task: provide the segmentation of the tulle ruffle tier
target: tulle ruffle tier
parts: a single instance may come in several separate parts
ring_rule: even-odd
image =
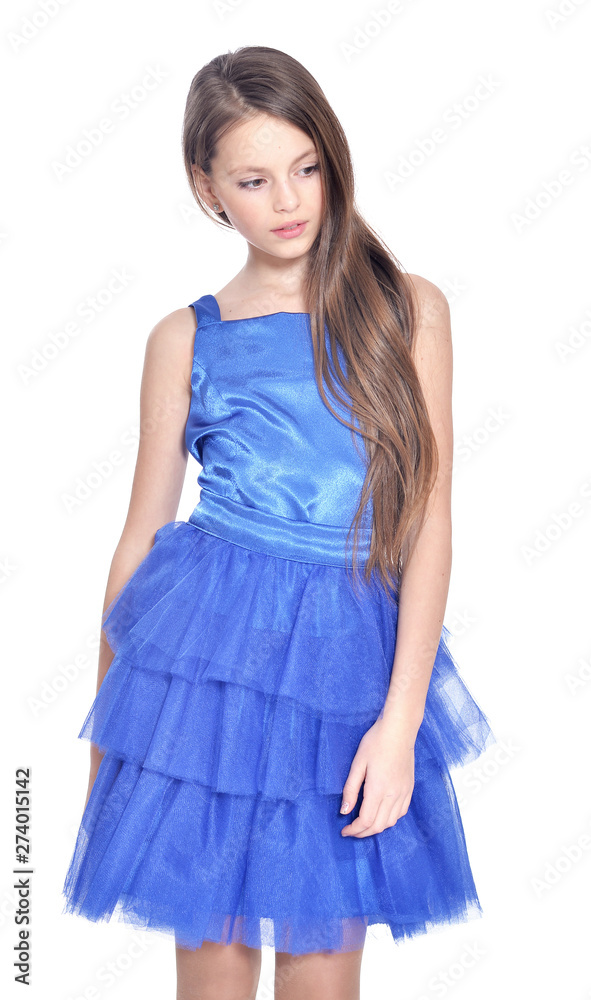
[[[415,751],[415,786],[409,810],[394,826],[367,838],[341,837],[340,830],[358,815],[364,787],[351,814],[339,814],[342,789],[359,742],[378,716],[387,693],[396,639],[397,612],[377,586],[355,595],[344,569],[266,555],[214,536],[184,521],[167,523],[158,531],[152,549],[105,612],[102,625],[115,655],[79,734],[106,751],[82,820],[64,888],[66,910],[96,920],[109,919],[115,910],[132,923],[173,933],[179,945],[195,949],[205,940],[273,946],[278,952],[343,951],[362,946],[368,925],[386,923],[395,939],[413,936],[437,924],[461,921],[480,912],[449,768],[474,761],[494,740],[488,721],[460,677],[442,634]]]

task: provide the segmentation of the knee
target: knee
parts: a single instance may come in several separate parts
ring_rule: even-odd
[[[225,945],[208,941],[204,941],[201,947],[193,951],[176,948],[177,970],[177,993],[176,1000],[255,1000],[260,973],[261,957],[260,951],[237,943]]]

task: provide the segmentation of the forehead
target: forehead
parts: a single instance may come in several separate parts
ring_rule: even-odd
[[[242,170],[254,170],[277,164],[291,163],[299,157],[315,153],[316,148],[314,143],[307,134],[289,122],[269,116],[257,116],[253,119],[242,121],[233,126],[219,141],[214,164],[225,174],[229,175]]]

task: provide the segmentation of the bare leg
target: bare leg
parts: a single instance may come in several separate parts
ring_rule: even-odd
[[[177,989],[176,1000],[255,1000],[261,968],[261,951],[236,942],[225,945],[205,940],[201,947],[194,951],[176,946]]]
[[[294,955],[283,952],[275,952],[275,1000],[360,1000],[360,973],[363,948],[354,951],[339,953],[323,953],[319,952],[300,955]]]

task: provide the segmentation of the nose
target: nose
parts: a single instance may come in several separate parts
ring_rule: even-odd
[[[300,200],[295,186],[287,179],[283,182],[278,182],[274,202],[274,210],[280,213],[283,212],[292,213],[299,204]]]

